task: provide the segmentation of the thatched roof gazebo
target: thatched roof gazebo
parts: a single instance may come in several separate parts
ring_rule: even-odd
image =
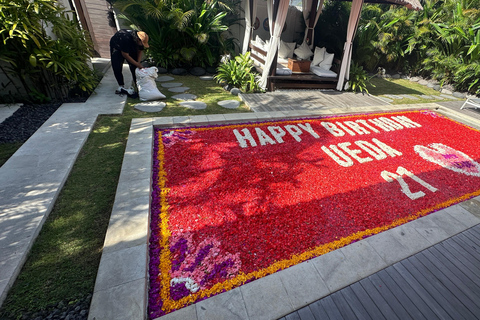
[[[371,3],[377,3],[401,5],[413,10],[421,10],[423,7],[418,0],[352,0],[352,4],[347,31],[347,36],[344,47],[342,61],[336,90],[340,91],[344,89],[345,80],[349,80],[349,73],[351,60],[353,40],[356,32],[361,11],[364,2]],[[275,73],[274,60],[276,58],[280,40],[280,36],[283,29],[290,1],[288,0],[267,0],[267,7],[270,35],[269,48],[264,67],[260,84],[265,89],[268,76]],[[302,0],[302,11],[306,27],[304,41],[313,49],[314,29],[322,10],[323,6],[324,0]],[[246,27],[242,53],[245,53],[248,49],[252,34],[253,26],[256,16],[257,0],[245,0],[245,13]]]

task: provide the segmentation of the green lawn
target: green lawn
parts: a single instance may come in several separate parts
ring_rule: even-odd
[[[187,92],[198,96],[197,101],[207,102],[206,110],[192,110],[179,106],[178,102],[171,98],[173,94],[160,86],[160,90],[167,96],[167,106],[159,113],[147,113],[135,110],[133,106],[138,100],[128,99],[122,116],[100,116],[97,121],[54,207],[37,239],[23,268],[0,311],[0,319],[19,318],[23,312],[34,312],[63,301],[68,304],[74,302],[92,293],[105,235],[114,199],[130,125],[132,118],[250,112],[243,102],[238,110],[223,109],[216,103],[221,100],[240,99],[224,90],[213,81],[199,81],[197,77],[189,76],[180,76],[175,79],[191,89]],[[370,93],[377,96],[382,96],[386,94],[439,95],[435,90],[404,80],[387,80],[375,78],[371,82],[376,86],[369,88]],[[22,144],[0,144],[0,166],[4,163]],[[393,103],[410,103],[433,102],[434,100],[418,100],[412,101],[401,99]]]
[[[405,79],[385,79],[375,77],[371,79],[371,85],[367,86],[369,93],[376,96],[392,99],[391,97],[385,96],[390,94],[397,95],[402,95],[402,94],[414,96],[419,99],[409,99],[405,98],[401,99],[393,99],[392,104],[405,104],[428,103],[444,101],[447,99],[439,97],[441,93],[433,89]],[[440,98],[434,99],[430,99],[422,98],[421,95],[436,96]]]

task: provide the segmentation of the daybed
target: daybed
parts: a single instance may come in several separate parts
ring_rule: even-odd
[[[319,66],[316,62],[315,56],[322,56],[321,62],[323,59],[323,54],[327,51],[323,48],[316,48],[315,53],[312,60],[308,59],[310,66],[308,71],[300,72],[293,72],[300,69],[295,67],[295,62],[298,58],[294,54],[292,58],[286,57],[284,53],[282,57],[277,57],[277,65],[274,73],[268,76],[266,90],[271,91],[281,88],[293,88],[316,89],[320,88],[327,89],[335,89],[338,81],[338,75],[341,61],[333,58],[333,54],[329,54],[331,67],[323,65]],[[261,73],[265,64],[265,58],[267,54],[263,41],[257,37],[257,39],[250,41],[250,55],[258,71]],[[293,47],[292,52],[295,51]],[[282,48],[278,51],[281,52]],[[281,46],[285,44],[283,42]]]

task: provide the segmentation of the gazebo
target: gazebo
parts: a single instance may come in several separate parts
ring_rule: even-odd
[[[347,31],[347,36],[344,47],[336,90],[343,91],[345,82],[349,80],[350,67],[353,41],[358,25],[362,6],[364,2],[402,5],[414,10],[421,10],[423,7],[418,0],[352,0],[352,4]],[[275,65],[274,60],[276,59],[281,33],[283,29],[290,1],[288,0],[267,0],[267,11],[269,24],[270,36],[269,47],[262,73],[260,84],[265,89],[267,81],[269,75],[275,75]],[[322,10],[324,0],[302,0],[302,11],[306,27],[304,40],[313,50],[314,29]],[[246,26],[242,53],[247,52],[252,35],[253,26],[256,16],[257,0],[245,0],[245,16]]]

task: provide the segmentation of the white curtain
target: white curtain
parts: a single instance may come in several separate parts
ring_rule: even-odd
[[[257,7],[257,0],[246,0],[245,11],[245,32],[243,46],[242,50],[242,54],[244,54],[248,51],[248,47],[251,39],[253,25],[255,21],[256,17]]]
[[[317,4],[317,8],[312,8],[313,0],[302,0],[302,11],[304,19],[306,26],[305,33],[303,41],[304,42],[306,41],[308,37],[308,33],[309,29],[311,29],[310,42],[309,48],[313,49],[314,45],[314,29],[318,21],[320,15],[322,11],[323,7],[324,0],[318,0]],[[310,13],[312,9],[315,9],[316,11],[315,19],[313,24],[311,28],[310,27],[309,28]]]
[[[267,13],[269,26],[269,30],[270,36],[272,36],[273,24],[273,0],[267,0]]]
[[[273,0],[267,0],[267,7],[270,31],[271,36],[265,64],[260,82],[260,86],[264,89],[266,88],[268,75],[279,47],[280,39],[281,34],[284,26],[289,6],[289,0],[275,0],[279,2],[278,11],[276,17],[273,16]],[[275,24],[273,25],[274,18],[275,18]],[[271,33],[273,28],[273,34]]]
[[[344,47],[344,51],[340,71],[339,76],[339,80],[337,86],[337,90],[342,91],[344,88],[345,79],[349,79],[350,66],[352,53],[353,39],[355,35],[357,28],[362,6],[364,1],[362,0],[353,0],[350,14],[349,19],[347,31],[347,38]]]

